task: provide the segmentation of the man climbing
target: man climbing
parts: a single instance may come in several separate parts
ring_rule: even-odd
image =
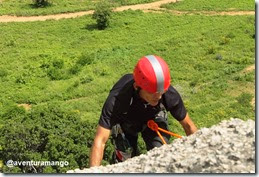
[[[189,116],[186,110],[183,102],[178,92],[170,84],[170,73],[167,63],[161,58],[154,55],[149,55],[141,58],[136,65],[133,74],[126,74],[113,86],[103,107],[90,155],[90,166],[100,166],[103,156],[105,145],[111,133],[113,143],[115,147],[114,158],[114,162],[120,162],[137,155],[137,145],[138,133],[141,133],[146,146],[147,150],[163,145],[161,138],[153,131],[147,127],[147,122],[150,120],[154,120],[160,128],[168,130],[167,112],[169,111],[174,118],[179,121],[185,131],[186,135],[190,135],[197,131],[197,128]],[[166,143],[168,143],[170,136],[162,132],[161,134]]]

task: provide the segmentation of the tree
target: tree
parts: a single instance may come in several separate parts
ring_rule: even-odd
[[[95,8],[95,10],[93,14],[92,18],[96,20],[98,29],[101,30],[103,30],[109,26],[110,19],[112,11],[112,9],[110,3],[105,0],[98,2]]]

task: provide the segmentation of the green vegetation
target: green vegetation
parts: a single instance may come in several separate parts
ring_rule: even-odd
[[[51,4],[47,1],[49,0],[34,0],[34,6],[37,8],[41,7],[45,7]]]
[[[0,144],[2,148],[0,156],[6,161],[10,160],[17,161],[51,161],[68,161],[62,165],[58,166],[40,166],[34,165],[34,169],[30,166],[19,166],[19,168],[12,168],[4,167],[4,172],[7,173],[23,172],[28,173],[63,173],[73,168],[82,168],[88,166],[89,152],[92,144],[96,126],[97,123],[93,124],[86,121],[80,121],[79,112],[75,111],[67,110],[54,103],[44,106],[38,107],[27,114],[22,108],[14,108],[5,113],[5,114],[2,118],[6,119],[5,124],[1,129],[0,133],[6,135],[0,139]],[[108,148],[110,143],[108,143]]]
[[[177,3],[173,3],[162,5],[163,8],[174,9],[174,10],[193,11],[244,11],[248,10],[253,11],[255,10],[255,1],[253,0],[208,0],[184,0],[182,1],[177,1]]]
[[[67,167],[59,168],[38,168],[38,172],[64,172],[69,169],[88,167],[88,160],[90,148],[103,104],[112,86],[123,74],[131,73],[138,59],[144,55],[155,54],[165,59],[168,63],[171,70],[172,84],[181,94],[190,115],[199,128],[211,126],[231,117],[237,117],[244,120],[255,119],[255,108],[251,102],[255,95],[255,72],[245,70],[248,66],[255,65],[255,16],[213,16],[191,15],[175,16],[165,13],[160,14],[129,10],[129,11],[114,13],[110,21],[110,26],[104,30],[97,30],[95,20],[88,16],[73,19],[51,20],[40,22],[12,23],[0,23],[0,93],[0,130],[1,134],[0,141],[0,161],[15,160],[67,160],[71,164]],[[184,132],[179,123],[170,116],[169,121],[171,130],[184,136]],[[103,164],[109,164],[113,150],[109,141],[105,151]],[[2,170],[8,173],[22,172],[20,168],[8,168],[5,164]],[[27,111],[17,105],[26,103],[32,107]],[[140,151],[144,152],[143,140],[139,139],[141,146]],[[28,171],[32,169],[22,169]]]
[[[81,11],[92,10],[96,7],[94,6],[101,0],[80,0],[82,1],[76,0],[52,0],[44,1],[43,5],[40,4],[42,4],[41,0],[35,5],[35,1],[39,1],[37,0],[24,0],[20,1],[14,0],[3,0],[5,1],[0,1],[0,15],[12,15],[23,16],[40,15],[44,15],[61,13],[76,12]],[[159,0],[106,0],[109,1],[115,8],[116,6],[127,5],[138,4],[152,2],[157,1]]]
[[[111,13],[112,13],[112,9],[110,5],[107,1],[101,1],[97,4],[92,17],[96,20],[97,24],[97,28],[101,30],[103,30],[109,26]]]

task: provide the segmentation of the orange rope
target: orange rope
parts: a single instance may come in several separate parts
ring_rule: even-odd
[[[169,131],[163,129],[158,127],[158,131],[159,130],[172,136],[174,136],[178,138],[182,138],[183,137],[179,135]]]
[[[160,138],[162,140],[163,144],[167,144],[163,137],[162,136],[159,131],[156,131],[156,132]]]
[[[160,138],[162,140],[163,144],[167,144],[166,143],[164,139],[160,133],[159,130],[172,136],[174,136],[178,138],[182,138],[183,137],[179,135],[169,131],[163,129],[159,127],[158,127],[157,123],[154,122],[154,120],[149,120],[147,123],[148,127],[152,130],[156,132]]]

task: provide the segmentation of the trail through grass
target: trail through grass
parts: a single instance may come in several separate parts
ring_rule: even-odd
[[[156,54],[163,57],[169,64],[172,76],[172,83],[182,95],[190,114],[200,127],[212,125],[221,120],[232,117],[254,118],[254,113],[249,105],[241,109],[237,99],[243,93],[237,90],[237,94],[230,94],[229,90],[236,90],[241,86],[251,83],[252,87],[248,89],[253,90],[254,73],[242,73],[243,69],[255,63],[254,28],[254,17],[247,16],[235,17],[217,16],[213,17],[201,16],[173,16],[169,14],[157,14],[129,11],[114,14],[111,27],[103,31],[95,29],[95,23],[89,16],[73,19],[54,21],[23,23],[0,24],[1,37],[0,44],[1,50],[0,55],[2,59],[0,63],[1,69],[1,107],[5,107],[5,101],[21,104],[27,103],[35,106],[56,100],[61,104],[80,111],[85,119],[98,119],[101,108],[113,84],[124,74],[132,72],[136,62],[141,56],[149,54]],[[250,95],[255,95],[252,91],[247,91]],[[67,102],[72,99],[79,99],[74,101]]]

